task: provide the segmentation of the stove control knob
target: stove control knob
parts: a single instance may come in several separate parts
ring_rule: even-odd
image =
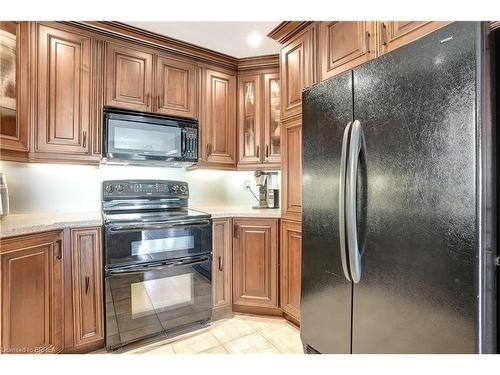
[[[180,187],[180,191],[183,193],[187,193],[186,192],[187,189],[185,185],[181,185]]]
[[[112,193],[114,189],[113,190],[113,185],[106,185],[105,187],[105,191],[108,193]]]
[[[175,184],[172,186],[172,190],[175,192],[177,192],[179,189],[179,185]]]
[[[122,184],[118,184],[117,186],[116,184],[116,191],[118,192],[122,192],[123,190],[123,186]]]

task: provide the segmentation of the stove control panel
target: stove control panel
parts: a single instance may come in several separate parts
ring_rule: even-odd
[[[109,199],[120,197],[125,197],[138,198],[146,196],[173,196],[177,197],[181,196],[185,198],[189,196],[188,182],[164,180],[110,180],[108,181],[103,181],[103,197]]]

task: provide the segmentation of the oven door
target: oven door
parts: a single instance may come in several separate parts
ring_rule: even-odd
[[[194,256],[211,253],[212,249],[212,219],[191,218],[183,220],[163,222],[145,222],[110,224],[105,224],[105,267],[125,266],[140,263]]]
[[[106,292],[105,296],[106,304],[106,345],[107,349],[113,349],[134,341],[177,329],[184,326],[198,322],[204,322],[210,319],[212,311],[211,256],[207,255],[199,257],[191,257],[176,261],[119,268],[106,271],[105,284]]]

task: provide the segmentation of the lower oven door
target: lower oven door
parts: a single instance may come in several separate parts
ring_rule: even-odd
[[[187,258],[162,264],[151,264],[106,270],[105,284],[106,292],[106,349],[113,349],[140,339],[178,329],[186,325],[198,322],[204,322],[210,319],[212,311],[211,254],[203,256]]]

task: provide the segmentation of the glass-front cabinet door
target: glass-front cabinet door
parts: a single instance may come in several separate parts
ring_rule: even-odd
[[[28,88],[27,84],[28,72],[29,27],[28,22],[0,21],[0,147],[2,151],[2,159],[11,160],[22,160],[26,159],[28,148],[27,120],[28,98]]]
[[[260,116],[261,100],[260,76],[258,75],[244,75],[239,77],[239,133],[239,164],[255,164],[260,163],[261,159],[261,120]]]
[[[280,163],[280,93],[280,86],[279,73],[269,73],[264,75],[264,107],[265,143],[265,152],[264,163]]]

